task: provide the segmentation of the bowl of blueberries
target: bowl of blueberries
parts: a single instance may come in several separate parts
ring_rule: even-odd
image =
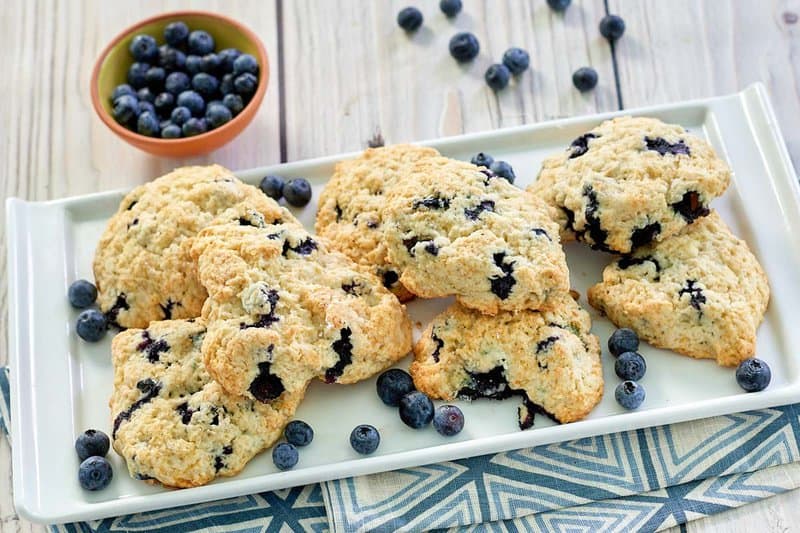
[[[184,11],[163,14],[139,22],[118,35],[104,50],[94,66],[91,81],[91,93],[93,105],[101,120],[116,134],[130,144],[152,154],[169,157],[185,157],[210,152],[229,142],[245,128],[254,117],[265,94],[269,78],[268,57],[263,44],[253,32],[238,22],[219,14],[197,11]]]

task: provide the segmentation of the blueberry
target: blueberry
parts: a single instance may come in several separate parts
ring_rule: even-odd
[[[465,62],[470,61],[478,55],[480,48],[479,43],[475,35],[469,32],[461,32],[454,35],[449,42],[449,49],[451,56],[459,62]]]
[[[110,442],[108,437],[104,432],[90,428],[78,436],[75,443],[75,449],[80,460],[83,461],[90,457],[95,456],[104,457],[110,449]]]
[[[546,0],[551,9],[555,10],[560,12],[565,11],[570,4],[572,0]]]
[[[214,53],[204,55],[201,59],[201,67],[202,71],[216,76],[219,72],[221,68],[222,61],[218,55]]]
[[[771,380],[771,371],[766,362],[757,358],[748,358],[740,363],[736,371],[736,379],[741,388],[748,392],[756,392],[764,390],[769,384]]]
[[[97,456],[92,456],[84,460],[80,465],[78,475],[79,482],[82,488],[92,491],[104,489],[111,481],[113,477],[113,471],[111,465],[105,458]]]
[[[278,202],[283,195],[283,190],[285,185],[285,181],[282,177],[273,175],[266,175],[261,181],[259,186],[263,193]]]
[[[234,116],[239,114],[244,108],[244,104],[243,100],[240,95],[234,94],[225,94],[224,98],[222,99],[222,103],[229,109]]]
[[[182,92],[189,89],[191,84],[189,76],[184,72],[177,71],[179,72],[173,72],[167,75],[164,86],[166,91],[176,95],[176,96]]]
[[[234,76],[231,72],[223,75],[220,81],[220,85],[219,89],[221,94],[226,95],[234,93],[235,89],[234,84]]]
[[[208,123],[211,128],[217,128],[230,121],[233,115],[227,107],[221,103],[217,102],[212,102],[207,107],[205,116]]]
[[[362,424],[354,428],[350,435],[350,443],[353,449],[360,454],[367,455],[371,454],[376,450],[380,443],[380,435],[377,429],[373,425]]]
[[[287,470],[293,468],[297,463],[299,459],[298,449],[293,444],[285,442],[282,442],[275,446],[272,451],[273,462],[278,469],[283,470]]]
[[[135,96],[136,94],[135,90],[131,86],[127,84],[123,84],[116,86],[112,93],[111,98],[112,103],[120,97],[120,96],[127,95]]]
[[[148,69],[145,75],[145,79],[148,87],[153,91],[158,92],[163,88],[166,76],[166,73],[164,69],[160,67],[152,67]]]
[[[413,428],[418,429],[426,426],[431,423],[434,416],[434,407],[430,398],[421,392],[417,391],[412,391],[402,397],[399,404],[399,414],[402,421],[407,425]]]
[[[201,73],[195,74],[192,79],[192,89],[198,93],[206,99],[211,98],[215,95],[219,87],[219,80],[215,77],[202,71]]]
[[[309,444],[313,441],[314,433],[310,425],[303,421],[299,420],[293,420],[285,427],[284,435],[287,441],[292,445],[301,447]]]
[[[176,21],[167,25],[164,31],[164,36],[166,43],[174,47],[180,46],[185,44],[188,38],[189,32],[188,26],[183,21]]]
[[[151,103],[153,103],[155,99],[155,94],[147,87],[141,87],[137,92],[137,96],[140,101],[145,101]]]
[[[448,17],[454,17],[461,11],[462,7],[462,0],[440,0],[439,6],[441,11]]]
[[[195,30],[190,33],[188,37],[188,49],[191,54],[202,56],[214,52],[215,44],[213,37],[208,33],[202,30]]]
[[[581,67],[574,72],[572,78],[573,84],[578,91],[585,92],[594,89],[598,82],[598,75],[595,69],[591,67]]]
[[[254,93],[258,85],[258,79],[252,73],[244,73],[235,77],[233,83],[235,92],[243,96],[248,96]]]
[[[155,98],[154,105],[156,111],[159,116],[169,116],[169,115],[174,107],[175,101],[175,97],[172,93],[168,92],[162,92]]]
[[[190,75],[194,75],[203,71],[202,68],[203,66],[202,57],[197,55],[187,55],[185,65],[186,72]]]
[[[645,390],[641,385],[634,381],[624,381],[615,388],[615,399],[624,408],[631,410],[638,408],[643,402],[646,395]]]
[[[457,406],[451,405],[442,405],[436,409],[433,420],[433,425],[437,432],[444,436],[452,436],[458,434],[463,429],[464,423],[464,416],[461,410]]]
[[[312,196],[312,190],[309,182],[303,178],[295,178],[287,182],[283,189],[283,195],[289,204],[296,207],[302,207],[308,204]]]
[[[178,126],[182,126],[192,116],[191,112],[188,108],[181,106],[174,108],[171,113],[170,118],[172,123]]]
[[[612,355],[617,356],[625,352],[636,352],[638,349],[640,341],[636,332],[628,328],[620,328],[613,332],[608,341],[608,348]]]
[[[615,363],[615,371],[618,377],[624,380],[638,381],[642,379],[646,372],[646,364],[645,360],[638,352],[632,351],[621,353]]]
[[[423,24],[423,16],[420,10],[415,7],[408,6],[410,7],[403,8],[397,15],[397,24],[407,32],[412,32],[418,29]]]
[[[235,60],[241,55],[241,51],[235,48],[229,48],[218,51],[218,55],[221,60],[221,67],[224,72],[229,73],[233,73],[233,65]]]
[[[138,117],[136,125],[136,130],[139,134],[147,136],[158,136],[160,132],[160,124],[156,114],[149,111],[143,111]]]
[[[255,57],[249,54],[241,54],[233,61],[233,73],[235,77],[246,72],[257,75],[259,68]]]
[[[97,297],[97,289],[93,284],[86,280],[80,279],[71,284],[68,290],[68,298],[71,305],[76,308],[87,308],[95,302]]]
[[[198,118],[193,117],[188,120],[182,125],[182,132],[185,137],[190,137],[202,134],[208,131],[208,126],[206,120]]]
[[[155,116],[156,112],[154,104],[147,101],[138,101],[138,109],[137,116],[145,112],[149,112]]]
[[[599,25],[599,32],[606,38],[613,41],[619,39],[624,34],[625,28],[625,22],[620,16],[608,14],[602,19]]]
[[[161,128],[161,137],[167,139],[173,139],[182,137],[182,131],[181,127],[175,124],[170,121],[166,121],[169,122]]]
[[[474,165],[489,168],[494,161],[494,158],[490,155],[483,152],[479,152],[472,157],[471,162]]]
[[[134,36],[129,45],[129,50],[135,61],[144,62],[153,62],[158,56],[158,47],[156,41],[152,36],[145,34],[141,34]]]
[[[76,324],[76,331],[79,337],[88,342],[96,342],[103,338],[107,330],[107,319],[103,313],[95,309],[87,309],[79,314]]]
[[[193,116],[203,116],[205,109],[205,101],[196,91],[188,90],[179,94],[177,100],[177,106],[188,108]]]
[[[513,184],[515,180],[515,175],[514,171],[512,167],[508,162],[500,160],[496,160],[491,163],[490,168],[491,172],[496,176],[501,177]]]
[[[113,104],[113,110],[112,114],[116,121],[122,124],[128,123],[131,120],[138,114],[139,104],[138,99],[134,96],[125,94],[116,99]]]
[[[379,376],[376,386],[378,395],[385,405],[394,407],[398,406],[402,397],[415,389],[411,376],[403,370],[399,369],[391,369],[384,372]]]
[[[146,79],[146,74],[150,67],[149,63],[135,62],[129,67],[127,74],[127,83],[135,89],[139,89],[145,86],[147,82]]]
[[[503,64],[507,67],[512,74],[517,75],[526,70],[529,66],[529,54],[524,50],[518,47],[508,48],[504,54],[502,60]]]
[[[187,56],[181,51],[168,45],[164,45],[159,48],[159,65],[169,71],[181,71],[185,68]]]
[[[495,91],[503,90],[509,83],[511,73],[507,67],[503,64],[493,64],[485,72],[484,78],[488,86]]]

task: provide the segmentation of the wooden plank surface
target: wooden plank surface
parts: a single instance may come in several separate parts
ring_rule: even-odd
[[[552,12],[542,0],[464,0],[465,11],[452,21],[438,11],[438,0],[400,1],[251,0],[195,1],[190,8],[216,10],[243,21],[262,37],[272,59],[271,83],[264,103],[252,125],[232,145],[195,160],[161,160],[141,153],[115,138],[92,113],[88,88],[91,66],[102,47],[122,28],[150,15],[183,7],[179,1],[163,0],[117,2],[48,0],[9,0],[0,19],[0,72],[14,74],[0,76],[0,151],[0,194],[31,199],[46,199],[137,185],[181,163],[215,161],[236,169],[360,149],[378,132],[389,142],[419,140],[615,109],[620,98],[627,108],[732,92],[758,79],[768,86],[796,167],[800,161],[800,133],[794,124],[800,115],[800,0],[606,0],[575,0],[564,15]],[[793,492],[687,525],[689,531],[785,531],[800,523],[800,494]],[[483,83],[483,73],[510,46],[520,46],[530,51],[532,68],[498,95]],[[16,517],[11,500],[10,448],[0,438],[0,531],[45,531]],[[450,35],[463,30],[474,31],[481,41],[480,58],[467,66],[458,66],[446,52]],[[627,33],[615,48],[616,73],[610,45],[600,37],[596,26],[608,9],[626,19]],[[0,231],[0,362],[6,362],[6,306],[5,235]],[[408,3],[419,6],[425,15],[425,27],[409,37],[393,23],[398,10]],[[601,81],[596,91],[583,95],[571,88],[571,73],[584,64],[596,67]],[[281,70],[276,52],[283,50]],[[0,202],[0,220],[4,220],[4,206]]]

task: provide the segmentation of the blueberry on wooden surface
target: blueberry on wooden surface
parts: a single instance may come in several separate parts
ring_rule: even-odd
[[[528,53],[524,50],[518,47],[512,47],[505,51],[502,60],[503,64],[507,67],[512,74],[519,75],[529,67],[530,58]]]
[[[574,72],[572,78],[573,84],[578,91],[585,92],[594,89],[598,82],[598,76],[596,70],[590,67],[581,67]]]
[[[439,6],[441,11],[448,17],[452,18],[456,16],[462,9],[462,0],[440,0]]]
[[[452,37],[449,43],[449,49],[451,56],[459,62],[466,62],[470,61],[476,57],[480,50],[479,42],[475,35],[469,32],[459,32]]]
[[[623,19],[617,15],[609,14],[602,19],[599,25],[600,33],[606,38],[613,41],[619,39],[624,34],[625,28],[625,23]]]
[[[484,75],[485,81],[489,87],[495,91],[503,90],[508,85],[511,74],[510,70],[503,64],[492,64],[486,71]]]
[[[418,29],[423,24],[423,16],[420,10],[412,6],[404,8],[397,14],[397,24],[407,32],[412,32]]]
[[[572,0],[547,0],[547,4],[555,11],[561,12],[565,11],[570,4]]]

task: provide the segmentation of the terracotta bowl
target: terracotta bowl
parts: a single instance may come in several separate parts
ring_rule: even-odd
[[[219,14],[200,11],[177,11],[163,14],[146,19],[130,27],[115,37],[103,51],[95,63],[91,78],[91,95],[93,107],[100,118],[115,134],[133,146],[155,155],[169,157],[185,157],[210,152],[228,143],[248,125],[255,115],[264,97],[269,79],[269,68],[268,57],[263,44],[253,32],[238,22]],[[214,37],[217,49],[236,48],[255,57],[259,64],[259,82],[255,93],[242,111],[230,121],[222,126],[197,136],[177,139],[166,139],[144,136],[128,129],[116,122],[113,117],[110,96],[116,86],[126,82],[127,71],[134,60],[127,49],[135,34],[146,33],[155,37],[159,45],[164,44],[163,31],[168,24],[175,21],[184,21],[191,30],[199,29],[206,31]]]

